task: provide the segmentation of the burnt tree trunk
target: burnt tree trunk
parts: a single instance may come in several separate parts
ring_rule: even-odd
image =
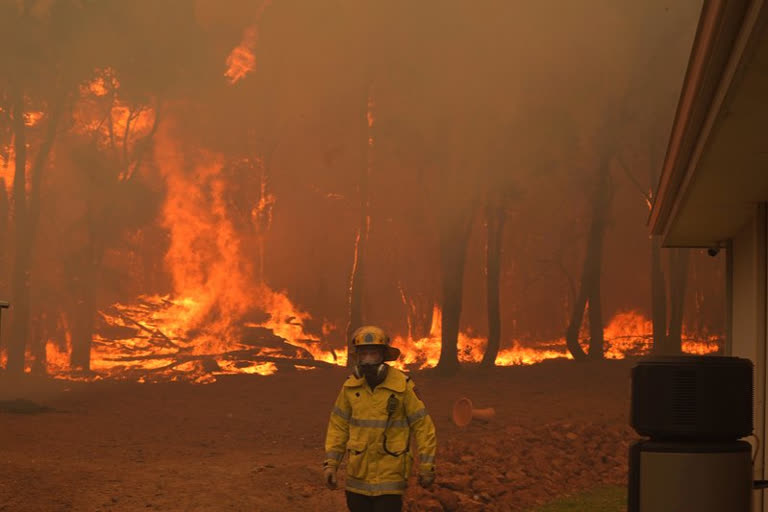
[[[487,347],[481,364],[485,367],[493,367],[500,348],[501,327],[500,304],[500,281],[501,257],[503,237],[503,230],[505,222],[506,211],[503,199],[499,196],[489,201],[486,207],[487,236],[486,255],[486,280],[488,324],[488,338]]]
[[[433,320],[434,308],[434,297],[430,296],[425,293],[419,293],[414,299],[414,306],[409,323],[411,329],[410,333],[413,339],[420,339],[429,337]]]
[[[13,111],[14,145],[16,159],[15,164],[13,193],[15,226],[15,255],[12,282],[13,319],[11,337],[8,347],[7,370],[11,373],[24,373],[25,355],[29,332],[30,310],[30,281],[35,234],[40,212],[40,191],[42,180],[42,174],[55,139],[60,111],[60,103],[54,104],[43,141],[32,164],[30,178],[30,196],[28,202],[26,195],[26,168],[27,158],[23,95],[21,90],[14,88]]]
[[[670,269],[669,284],[670,288],[669,297],[669,324],[665,347],[665,352],[669,354],[678,354],[682,353],[682,330],[684,303],[687,281],[690,251],[687,249],[672,249],[670,255]]]
[[[78,277],[79,298],[74,313],[72,335],[72,346],[70,356],[70,368],[77,371],[90,372],[90,361],[95,321],[97,313],[97,293],[100,288],[100,279],[105,249],[103,228],[100,224],[108,208],[101,197],[101,188],[119,186],[119,182],[128,183],[140,168],[145,156],[151,150],[160,120],[161,104],[158,100],[152,127],[149,133],[139,141],[132,152],[126,147],[130,136],[130,126],[127,124],[123,136],[123,159],[115,157],[117,169],[124,169],[121,173],[95,181],[88,196],[86,216],[87,241],[84,245],[81,259],[83,263],[81,273]]]
[[[92,340],[94,329],[94,322],[96,311],[94,297],[95,293],[93,280],[89,276],[84,276],[82,284],[83,286],[82,296],[76,310],[76,317],[74,318],[72,334],[72,349],[70,357],[70,368],[77,371],[90,372],[90,361]],[[86,274],[91,274],[93,271],[89,269]]]
[[[364,107],[358,116],[358,120],[360,128],[360,140],[361,160],[358,189],[359,193],[359,223],[355,243],[349,291],[349,320],[346,333],[348,352],[347,367],[353,366],[351,337],[354,330],[363,325],[363,299],[365,286],[366,268],[365,270],[370,221],[369,175],[370,171],[370,131],[368,115],[368,103],[370,91],[370,84],[366,84],[360,104]]]
[[[72,348],[70,356],[70,366],[72,370],[90,372],[90,362],[92,341],[94,330],[94,322],[96,314],[96,291],[99,287],[97,281],[101,269],[103,256],[103,246],[97,242],[95,230],[90,229],[89,238],[83,250],[83,259],[86,263],[79,278],[79,299],[75,309],[75,317],[73,322],[72,339]],[[92,213],[88,212],[89,222],[93,223]]]
[[[453,374],[459,368],[458,353],[458,342],[459,324],[462,310],[463,282],[465,264],[468,243],[471,231],[473,213],[474,207],[470,207],[464,211],[456,211],[455,222],[451,222],[447,219],[442,219],[439,238],[441,260],[440,265],[442,296],[442,311],[441,352],[437,367],[442,373]]]
[[[434,305],[434,300],[425,293],[421,292],[410,294],[401,281],[398,285],[402,302],[406,312],[406,320],[409,338],[415,340],[422,339],[428,337],[430,333],[433,315]]]
[[[667,297],[665,287],[665,277],[661,260],[661,239],[657,236],[653,236],[651,250],[651,278],[652,312],[653,345],[652,349],[655,354],[662,354],[666,352],[667,338]]]
[[[590,334],[589,357],[593,359],[602,359],[604,355],[604,332],[602,308],[602,295],[601,282],[604,238],[608,222],[608,213],[612,195],[612,186],[610,180],[610,164],[608,159],[603,159],[590,235],[591,253],[590,278],[588,308],[589,306],[589,328]]]
[[[7,290],[7,271],[9,239],[8,233],[10,206],[5,181],[0,178],[0,290]],[[0,300],[5,300],[4,296]],[[0,332],[0,340],[2,339]]]
[[[601,301],[601,277],[603,244],[612,193],[610,179],[610,161],[607,157],[602,160],[598,175],[598,180],[593,198],[591,219],[580,287],[566,332],[566,345],[575,360],[584,360],[587,356],[579,342],[579,337],[585,309],[588,303],[589,310],[590,332],[589,357],[598,359],[603,357],[603,327]]]
[[[25,353],[29,356],[27,363],[30,368],[30,373],[36,375],[44,375],[47,371],[47,358],[46,347],[50,332],[48,328],[49,321],[47,312],[41,312],[36,315],[32,315],[30,322],[30,331],[31,333],[29,346]]]
[[[25,363],[25,353],[29,324],[29,294],[28,283],[30,271],[29,254],[30,250],[26,190],[26,167],[27,161],[26,130],[24,122],[23,92],[13,87],[13,104],[12,102],[15,164],[13,190],[13,199],[15,254],[12,281],[12,329],[8,347],[7,370],[11,373],[23,373]]]
[[[567,348],[575,360],[582,360],[586,358],[586,354],[579,343],[579,335],[588,298],[588,290],[584,282],[587,275],[587,262],[585,261],[582,273],[582,281],[580,285],[578,294],[574,303],[572,313],[567,327],[565,336]]]

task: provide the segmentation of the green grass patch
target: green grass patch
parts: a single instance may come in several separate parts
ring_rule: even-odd
[[[531,512],[622,512],[626,511],[627,495],[626,488],[617,486],[608,486],[594,489],[590,491],[560,499],[535,509]]]

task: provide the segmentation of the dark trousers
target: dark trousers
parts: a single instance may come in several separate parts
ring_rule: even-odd
[[[393,495],[369,496],[346,491],[346,495],[347,505],[350,512],[401,512],[402,508],[402,495]]]

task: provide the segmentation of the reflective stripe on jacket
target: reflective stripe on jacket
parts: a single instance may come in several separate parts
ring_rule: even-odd
[[[337,467],[347,454],[346,483],[347,490],[367,495],[402,494],[406,487],[413,461],[413,453],[408,448],[409,432],[415,439],[420,461],[419,471],[434,471],[436,440],[434,424],[423,403],[414,391],[414,382],[398,369],[390,367],[384,381],[371,391],[364,378],[348,377],[337,398],[330,417],[325,444],[326,464]],[[395,410],[388,420],[387,405],[391,396],[398,401]],[[386,451],[383,445],[386,430]]]

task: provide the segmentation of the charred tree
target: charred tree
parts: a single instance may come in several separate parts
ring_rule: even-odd
[[[101,155],[95,142],[81,151],[78,162],[87,179],[86,209],[84,219],[85,240],[78,256],[80,272],[75,276],[73,286],[78,298],[73,314],[72,329],[72,349],[70,355],[70,366],[73,371],[89,372],[91,351],[97,308],[98,292],[101,288],[104,255],[110,241],[137,222],[141,225],[141,219],[151,211],[146,205],[142,207],[143,213],[136,212],[131,198],[149,196],[137,179],[138,171],[152,147],[160,122],[161,102],[157,99],[152,126],[148,133],[131,144],[132,124],[127,122],[119,138],[122,142],[121,151],[115,144],[114,121],[110,119],[108,128],[110,133],[110,151]],[[135,119],[145,107],[134,107],[127,119]],[[116,211],[133,212],[128,215],[119,215]],[[115,98],[113,94],[110,110]]]
[[[458,342],[459,324],[462,310],[463,282],[467,250],[471,230],[474,208],[458,209],[442,218],[439,236],[440,256],[440,267],[442,294],[442,317],[441,352],[437,367],[442,373],[451,374],[458,370],[459,365],[458,356]]]
[[[363,325],[363,301],[365,286],[366,266],[366,256],[370,226],[369,178],[371,165],[370,140],[371,142],[369,108],[371,89],[370,83],[366,83],[361,103],[364,107],[358,116],[358,120],[360,128],[360,138],[361,162],[358,186],[359,200],[359,223],[356,235],[349,291],[349,321],[347,326],[346,335],[348,354],[352,354],[351,337],[354,330]],[[347,366],[353,366],[352,358],[348,357]]]
[[[94,330],[94,321],[96,313],[95,300],[95,285],[93,275],[95,269],[89,269],[83,277],[82,286],[82,296],[73,320],[72,335],[72,349],[70,359],[70,366],[73,371],[90,372],[90,365],[91,347]]]
[[[681,354],[682,350],[682,328],[685,296],[687,287],[690,252],[688,249],[672,249],[669,255],[668,272],[664,271],[662,245],[660,236],[652,236],[650,252],[651,284],[652,343],[651,350],[654,354],[661,355]],[[658,164],[653,157],[658,153],[652,143],[649,152],[649,193],[643,187],[630,171],[627,165],[623,165],[625,172],[642,196],[650,213],[654,200],[653,191],[658,183]]]
[[[490,199],[486,206],[486,222],[487,234],[486,257],[486,281],[488,324],[488,341],[486,350],[481,364],[485,367],[493,367],[500,348],[501,326],[500,303],[500,290],[501,258],[504,226],[506,218],[506,210],[504,201],[500,194],[496,194],[494,198]]]
[[[409,313],[409,322],[410,334],[413,339],[421,339],[429,336],[433,322],[434,306],[434,297],[422,292],[412,298],[414,304],[412,309]]]
[[[13,90],[13,120],[14,148],[16,157],[14,175],[13,198],[15,238],[15,254],[12,281],[12,296],[14,310],[11,337],[8,347],[7,370],[12,373],[23,373],[25,364],[25,355],[29,332],[30,310],[30,282],[34,242],[40,211],[40,193],[43,172],[55,140],[61,109],[61,102],[54,103],[43,141],[31,165],[29,201],[27,198],[26,169],[28,160],[26,130],[24,119],[24,92],[15,86]]]
[[[666,287],[667,278],[662,262],[662,242],[660,236],[652,236],[650,253],[651,261],[651,303],[652,325],[652,352],[660,355],[668,352],[667,334],[668,318],[668,299]],[[649,184],[647,193],[625,166],[626,173],[634,183],[643,197],[649,213],[652,209],[654,197],[654,191],[659,181],[658,169],[661,164],[656,157],[659,152],[652,138],[648,151],[649,166],[648,171]]]
[[[581,360],[586,359],[587,355],[582,348],[579,342],[579,336],[588,298],[588,289],[583,285],[583,280],[587,271],[585,267],[582,272],[582,284],[579,289],[579,292],[575,301],[570,320],[566,330],[566,344],[567,348],[575,360]]]
[[[683,55],[688,52],[686,48],[687,42],[679,29],[667,31],[667,37],[656,40],[656,47],[645,65],[636,67],[639,74],[625,94],[624,101],[620,104],[625,120],[623,126],[641,128],[640,134],[626,134],[626,140],[647,141],[647,146],[641,147],[639,153],[645,155],[647,181],[639,179],[632,168],[632,161],[637,162],[627,150],[617,156],[626,175],[639,193],[649,213],[652,209],[660,178],[659,174],[663,163],[664,151],[668,136],[666,131],[669,122],[667,109],[677,102],[678,91],[674,89],[653,89],[664,84],[652,78],[665,73],[664,67],[674,65],[674,54]],[[663,252],[659,236],[651,236],[650,241],[650,271],[651,293],[652,339],[651,351],[656,354],[679,353],[680,341],[673,340],[670,347],[669,335],[677,339],[682,329],[682,311],[687,278],[687,255],[671,264],[665,272],[663,262]],[[685,21],[680,18],[670,18],[668,22],[670,27],[680,27]],[[640,104],[643,98],[648,99],[655,98],[651,104]],[[683,290],[680,296],[674,290]],[[679,11],[684,16],[692,14]]]
[[[410,294],[403,283],[399,281],[398,286],[402,303],[406,313],[406,322],[408,330],[408,335],[410,339],[416,340],[428,337],[430,333],[433,316],[434,306],[434,300],[425,293],[421,292]]]
[[[23,92],[14,86],[12,107],[15,163],[13,190],[13,206],[14,220],[15,254],[12,281],[13,318],[11,337],[8,344],[8,357],[6,370],[13,373],[22,373],[24,369],[24,358],[28,333],[29,309],[29,293],[28,282],[30,270],[29,256],[29,227],[27,214],[26,179],[27,154],[26,131],[24,120],[24,107]]]
[[[601,302],[601,282],[603,243],[608,221],[608,215],[612,197],[612,187],[610,173],[610,161],[609,157],[604,157],[601,162],[592,203],[592,215],[587,240],[587,245],[579,291],[576,298],[570,321],[566,330],[566,344],[569,351],[576,360],[586,359],[587,355],[582,348],[579,342],[579,338],[585,310],[589,306],[589,330],[590,334],[589,357],[599,359],[603,357],[603,326]]]
[[[103,247],[96,239],[97,234],[93,228],[93,221],[92,212],[88,211],[88,218],[91,229],[87,240],[82,250],[83,267],[78,279],[79,299],[75,309],[72,328],[72,348],[70,356],[70,366],[72,370],[84,372],[90,371],[90,365],[91,347],[94,330],[94,322],[96,314],[96,304],[97,276],[102,267],[101,260],[104,252]]]
[[[9,240],[8,233],[10,206],[9,199],[6,188],[5,180],[0,179],[0,289],[5,290],[7,285],[6,281],[7,277],[6,268],[7,270]]]
[[[682,353],[682,329],[685,297],[688,278],[688,272],[690,252],[689,249],[678,248],[671,250],[670,255],[669,289],[669,323],[664,352],[670,354],[678,354]]]
[[[665,276],[661,259],[661,239],[657,236],[653,236],[651,242],[651,279],[652,321],[653,351],[660,354],[665,352],[666,348],[667,304],[667,296],[665,288]]]
[[[612,196],[612,188],[609,159],[603,158],[598,184],[598,188],[591,231],[590,242],[592,246],[591,256],[589,310],[589,329],[590,333],[589,356],[593,359],[602,359],[604,355],[604,331],[602,307],[602,267],[604,238],[608,222],[608,217]]]

